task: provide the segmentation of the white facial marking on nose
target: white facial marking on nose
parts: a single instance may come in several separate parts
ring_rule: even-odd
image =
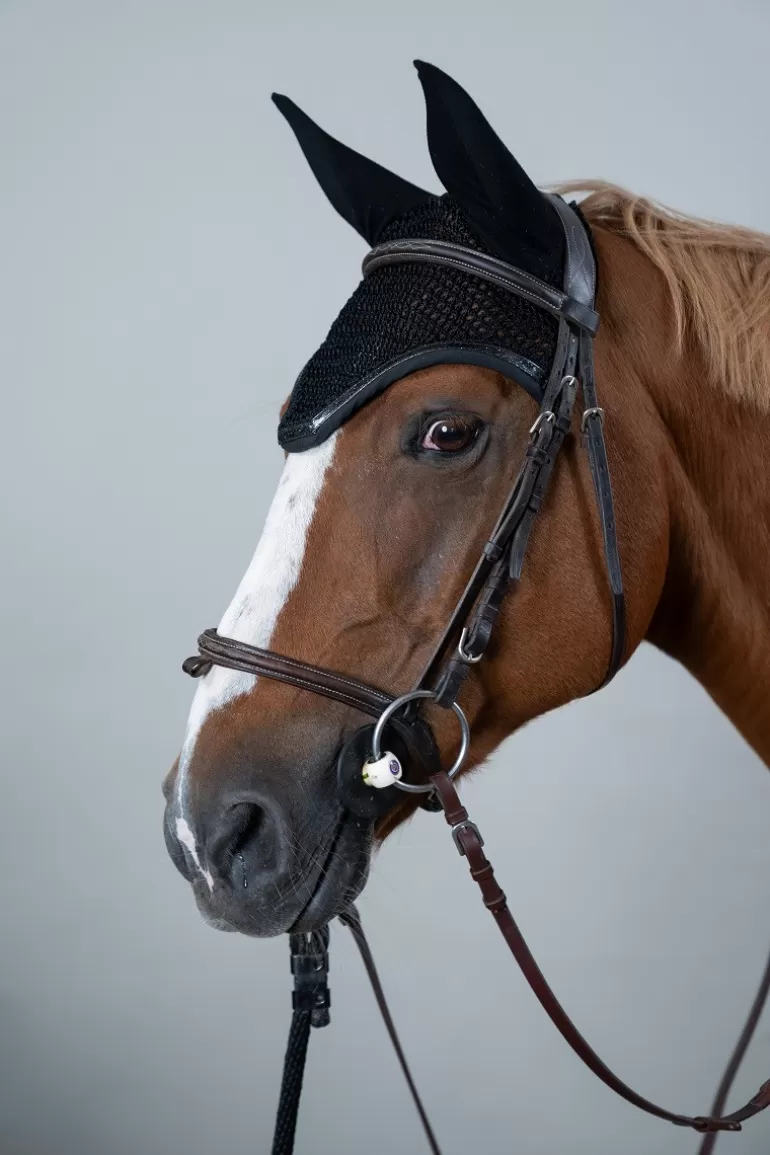
[[[182,818],[177,818],[176,823],[176,835],[179,842],[187,848],[197,868],[203,876],[207,883],[211,891],[214,885],[212,876],[210,872],[202,867],[197,850],[195,838],[186,820]]]
[[[262,648],[268,648],[283,607],[298,581],[302,567],[307,537],[328,468],[332,463],[338,430],[317,447],[288,456],[254,556],[218,628],[222,634]],[[250,690],[257,682],[255,675],[214,666],[199,682],[190,712],[184,744],[180,755],[176,790],[178,810],[177,837],[189,850],[199,869],[206,875],[198,859],[194,834],[184,815],[189,768],[199,733],[210,713]]]

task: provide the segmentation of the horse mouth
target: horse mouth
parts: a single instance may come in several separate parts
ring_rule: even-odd
[[[348,908],[360,894],[368,877],[373,825],[356,818],[348,812],[343,812],[320,869],[316,883],[308,901],[289,930],[293,933],[308,932],[319,929]]]
[[[276,907],[263,906],[255,909],[234,899],[232,894],[224,894],[218,884],[212,890],[200,875],[194,873],[190,881],[199,912],[207,924],[217,930],[244,934],[251,937],[272,937],[283,933],[308,932],[319,929],[348,908],[361,892],[368,876],[374,825],[343,810],[337,820],[331,838],[315,857],[316,869],[293,883],[294,892],[300,896],[300,903],[288,910],[279,903]]]

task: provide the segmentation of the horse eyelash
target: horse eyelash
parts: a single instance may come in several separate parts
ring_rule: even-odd
[[[437,423],[442,421],[459,425],[477,432],[482,428],[483,422],[477,415],[459,411],[447,411],[427,415],[422,418],[419,425],[417,434],[418,442],[422,440],[432,427]]]

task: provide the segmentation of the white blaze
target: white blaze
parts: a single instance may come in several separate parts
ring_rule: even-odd
[[[218,627],[219,633],[261,648],[268,648],[281,612],[300,575],[307,537],[327,470],[332,461],[337,436],[336,432],[319,446],[300,453],[289,454],[252,561]],[[190,712],[184,744],[180,755],[177,782],[177,795],[180,818],[177,822],[177,836],[188,848],[198,868],[207,875],[199,860],[193,831],[183,815],[189,766],[200,730],[210,713],[252,689],[257,680],[255,675],[214,666],[199,682]]]
[[[187,848],[196,866],[205,879],[209,887],[209,890],[213,890],[214,883],[210,871],[203,868],[199,859],[195,838],[186,820],[182,818],[177,818],[175,826],[176,830],[176,836],[179,842]]]

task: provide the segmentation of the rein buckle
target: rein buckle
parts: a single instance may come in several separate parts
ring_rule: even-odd
[[[470,830],[475,834],[480,846],[484,846],[484,840],[476,824],[468,818],[450,827],[452,836],[456,846],[461,856],[465,856],[466,852],[459,837],[460,832],[464,830]]]

